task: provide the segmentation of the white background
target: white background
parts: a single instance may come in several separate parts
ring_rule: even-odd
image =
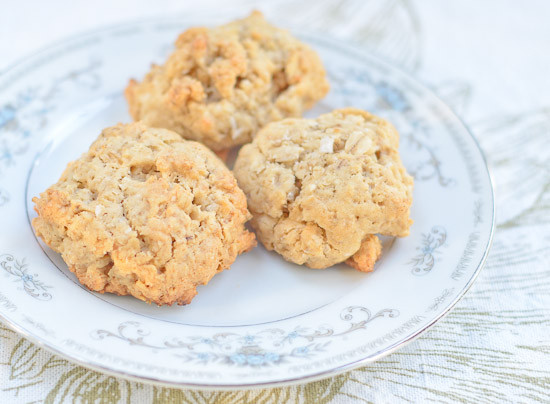
[[[449,78],[475,81],[484,112],[501,112],[503,108],[514,108],[518,111],[550,103],[550,86],[548,56],[550,49],[550,9],[546,0],[531,0],[520,3],[514,0],[454,1],[424,0],[416,2],[396,1],[403,4],[413,3],[415,11],[423,22],[423,57],[420,78],[429,84],[435,85]],[[1,0],[0,25],[0,71],[18,59],[52,42],[74,34],[106,25],[193,10],[201,12],[212,10],[234,14],[241,8],[245,14],[252,7],[272,11],[268,16],[275,16],[278,22],[286,25],[301,24],[301,16],[285,14],[285,1],[223,1],[203,0],[199,1],[181,0],[106,0],[84,1],[56,0],[42,1]],[[342,31],[349,22],[342,21],[342,27],[333,31]],[[310,1],[312,7],[319,7],[320,1]],[[474,111],[470,113],[475,118],[483,113]],[[356,0],[342,3],[370,3]],[[362,19],[358,13],[355,18]]]

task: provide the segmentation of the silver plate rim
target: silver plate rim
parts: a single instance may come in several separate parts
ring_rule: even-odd
[[[5,324],[37,346],[80,366],[115,377],[121,377],[130,381],[145,383],[171,388],[184,388],[196,390],[223,391],[282,387],[308,383],[336,376],[374,362],[390,354],[412,342],[446,316],[451,310],[464,296],[474,283],[486,262],[493,240],[495,230],[496,206],[493,175],[490,170],[486,157],[478,141],[469,127],[457,113],[444,101],[437,94],[432,87],[426,84],[405,69],[396,66],[378,55],[368,54],[368,57],[379,62],[425,88],[429,95],[434,99],[459,121],[472,140],[483,161],[489,183],[491,201],[491,220],[489,236],[481,259],[471,277],[463,288],[444,310],[429,323],[406,338],[366,358],[357,360],[332,369],[300,377],[277,380],[272,382],[233,384],[209,384],[169,381],[153,377],[147,377],[109,368],[76,355],[69,355],[35,336],[24,328],[8,319],[0,311],[0,318]],[[4,78],[7,74],[30,62],[37,58],[71,42],[81,40],[87,37],[128,28],[137,25],[170,21],[180,21],[192,20],[196,17],[201,17],[202,13],[194,13],[193,17],[184,16],[158,17],[126,21],[120,24],[111,24],[60,39],[18,59],[0,72],[0,79]],[[358,44],[344,44],[341,40],[314,32],[309,32],[290,27],[291,31],[314,37],[319,41],[343,48],[360,57],[363,52]],[[223,16],[220,14],[215,17],[211,14],[204,14],[205,19],[211,20]]]

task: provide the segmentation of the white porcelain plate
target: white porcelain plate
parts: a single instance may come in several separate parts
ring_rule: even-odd
[[[212,278],[188,307],[156,307],[129,297],[94,294],[79,284],[58,255],[37,240],[29,223],[34,215],[32,198],[57,180],[67,163],[83,153],[104,127],[130,120],[122,93],[130,77],[141,78],[153,61],[161,62],[170,51],[177,34],[191,25],[213,24],[213,20],[182,18],[135,23],[79,36],[49,48],[15,65],[0,77],[0,315],[4,321],[36,343],[85,366],[131,378],[181,386],[228,388],[275,385],[315,379],[341,372],[378,359],[410,341],[443,316],[465,294],[485,260],[492,236],[494,204],[491,182],[481,151],[465,126],[441,100],[411,77],[358,49],[316,35],[294,32],[318,51],[328,71],[332,91],[308,116],[346,106],[356,106],[386,117],[396,125],[401,135],[401,154],[408,171],[415,176],[414,200],[411,213],[414,221],[409,238],[384,240],[384,253],[373,274],[364,274],[342,265],[319,271],[291,264],[260,247],[238,258],[232,268]]]

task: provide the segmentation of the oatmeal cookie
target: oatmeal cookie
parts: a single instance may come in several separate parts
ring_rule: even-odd
[[[257,232],[257,236],[267,249],[276,251],[289,261],[315,268],[323,268],[349,259],[348,264],[365,271],[369,271],[381,252],[379,242],[374,233],[402,237],[408,235],[412,221],[409,217],[412,194],[413,181],[402,165],[398,151],[399,135],[390,123],[367,112],[351,108],[332,111],[315,119],[287,119],[269,124],[259,132],[254,141],[240,149],[233,173],[247,196],[249,209],[253,215],[252,225]]]
[[[154,127],[163,127],[177,132],[185,138],[199,141],[216,151],[249,142],[258,130],[267,123],[293,116],[299,116],[327,93],[329,87],[320,58],[311,48],[296,39],[288,32],[268,24],[261,13],[253,12],[249,17],[214,28],[191,28],[180,35],[175,44],[176,48],[163,66],[154,65],[141,83],[131,80],[125,92],[132,117]]]
[[[250,218],[244,193],[239,189],[233,175],[213,153],[201,144],[183,139],[178,134],[162,129],[153,129],[139,123],[125,125],[120,124],[104,130],[88,151],[66,168],[59,181],[33,200],[38,217],[34,218],[32,223],[37,235],[50,247],[61,254],[70,269],[85,286],[94,291],[130,295],[147,302],[153,302],[159,305],[188,304],[195,295],[197,286],[206,283],[217,273],[230,266],[239,254],[255,246],[255,236],[244,228],[244,223]]]
[[[362,272],[369,272],[373,271],[376,261],[380,258],[382,251],[382,246],[379,238],[375,235],[368,235],[362,243],[358,251],[351,257],[345,261],[346,264]]]

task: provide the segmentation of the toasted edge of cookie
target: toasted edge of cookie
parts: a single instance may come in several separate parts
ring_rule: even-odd
[[[381,257],[382,251],[382,246],[379,238],[375,235],[368,235],[362,243],[358,251],[352,256],[345,261],[346,264],[361,272],[371,272],[374,270],[374,266],[377,260]]]

